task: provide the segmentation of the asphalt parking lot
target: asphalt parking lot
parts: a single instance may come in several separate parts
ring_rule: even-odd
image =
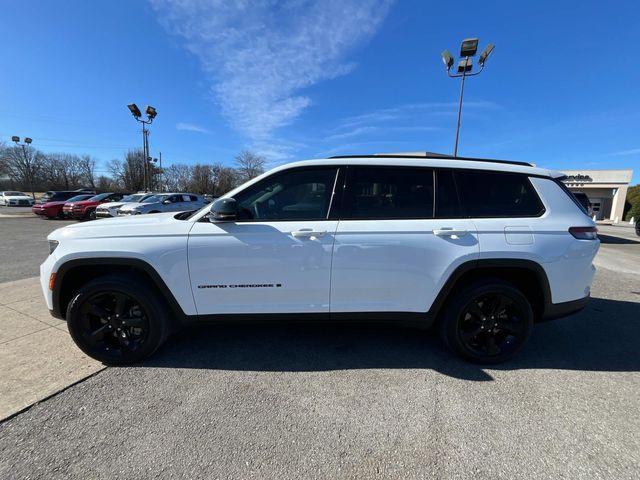
[[[36,217],[31,212],[31,208],[15,207],[0,207],[0,237],[2,241],[0,251],[0,283],[39,275],[39,266],[44,260],[48,254],[48,247],[46,236],[55,229],[75,222],[76,221],[50,220],[44,220]]]
[[[0,478],[522,478],[636,478],[640,467],[640,420],[637,401],[640,391],[640,239],[627,227],[601,227],[602,246],[590,305],[573,317],[537,325],[527,349],[514,361],[490,369],[463,363],[446,352],[430,332],[384,326],[220,326],[195,328],[178,334],[148,362],[127,368],[109,368],[0,424]],[[46,233],[65,223],[27,218],[0,218],[2,281],[33,276],[46,253]],[[22,257],[18,250],[28,247],[31,253]]]

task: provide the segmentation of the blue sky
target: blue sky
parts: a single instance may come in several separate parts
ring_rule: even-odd
[[[634,183],[640,183],[640,63],[636,60],[640,42],[640,4],[636,1],[536,1],[450,2],[365,0],[211,1],[198,0],[4,1],[0,46],[0,139],[8,141],[11,135],[32,136],[34,145],[46,152],[65,151],[91,154],[103,164],[142,143],[139,129],[125,106],[130,102],[155,105],[159,113],[151,129],[150,142],[154,157],[161,151],[166,162],[220,162],[232,164],[234,155],[245,147],[266,154],[272,164],[327,155],[408,151],[452,152],[459,84],[446,76],[439,54],[446,47],[456,54],[461,38],[478,36],[481,49],[488,41],[497,45],[483,73],[467,82],[459,155],[520,159],[556,169],[634,168]]]

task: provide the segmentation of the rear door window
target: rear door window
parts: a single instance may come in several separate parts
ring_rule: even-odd
[[[466,216],[474,218],[501,217],[531,217],[541,215],[544,211],[544,207],[531,183],[526,175],[497,172],[490,172],[467,170],[458,170],[455,178],[462,202],[462,209]]]
[[[350,169],[346,198],[345,214],[352,219],[418,219],[433,218],[434,196],[434,170],[429,168],[395,167],[355,167]]]

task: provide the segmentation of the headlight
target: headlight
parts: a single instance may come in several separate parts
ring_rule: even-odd
[[[55,240],[50,240],[48,241],[49,245],[49,254],[52,254],[59,244],[59,242]]]

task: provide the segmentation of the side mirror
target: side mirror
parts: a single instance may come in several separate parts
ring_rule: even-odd
[[[164,200],[162,203],[165,205],[171,204],[172,203],[171,201],[167,199],[168,200]]]
[[[214,201],[212,205],[211,211],[209,218],[212,223],[228,221],[235,221],[237,216],[237,209],[236,200],[233,198],[222,198]]]

